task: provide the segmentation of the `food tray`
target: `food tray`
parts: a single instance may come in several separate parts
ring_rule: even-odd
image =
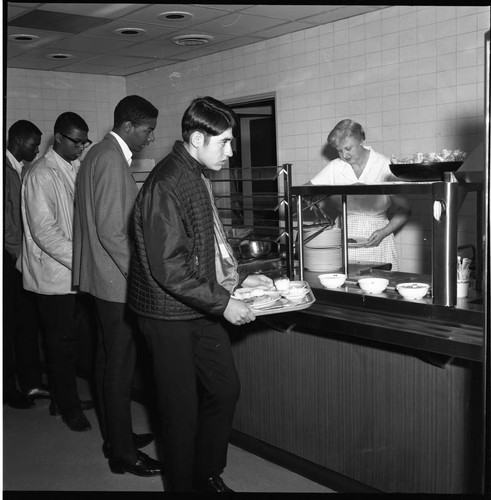
[[[294,304],[282,297],[280,299],[270,306],[261,308],[257,308],[251,307],[251,309],[257,317],[266,315],[283,313],[297,311],[309,308],[316,300],[314,295],[311,289],[309,284],[304,280],[303,282],[308,290],[308,292],[298,304]]]
[[[450,161],[448,162],[436,162],[418,163],[396,164],[391,163],[389,166],[392,173],[397,177],[405,181],[415,182],[430,181],[444,181],[444,172],[453,172],[457,171],[464,161]]]

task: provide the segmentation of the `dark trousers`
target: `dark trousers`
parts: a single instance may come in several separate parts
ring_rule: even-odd
[[[76,377],[76,369],[78,332],[75,321],[76,294],[54,295],[35,294],[46,337],[46,353],[49,377],[54,399],[61,413],[75,408],[80,405]]]
[[[42,384],[42,374],[40,356],[40,346],[39,342],[40,324],[34,294],[23,289],[21,273],[16,269],[14,259],[4,250],[3,259],[3,387],[5,394],[11,393],[18,389],[25,392]]]
[[[139,325],[149,345],[153,360],[153,367],[162,426],[163,450],[169,489],[175,491],[191,491],[194,480],[221,474],[226,465],[227,450],[234,413],[240,390],[240,384],[233,359],[227,332],[219,320],[200,319],[189,321],[162,321],[139,317]]]
[[[109,452],[112,459],[134,461],[138,458],[133,436],[131,414],[131,392],[135,366],[135,348],[131,315],[125,304],[107,301],[98,298],[94,298],[100,323],[100,328],[95,361],[95,381],[100,413],[100,421],[102,437],[109,445]]]

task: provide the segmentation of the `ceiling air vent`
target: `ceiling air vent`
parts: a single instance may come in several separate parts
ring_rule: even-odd
[[[188,20],[192,18],[193,16],[191,13],[182,11],[167,11],[169,12],[164,12],[158,15],[157,18],[162,21],[169,21],[178,22]]]
[[[172,43],[182,46],[199,46],[208,44],[209,42],[213,40],[213,37],[209,35],[197,34],[191,34],[189,35],[182,35],[176,36],[171,39]]]
[[[52,53],[45,56],[49,59],[57,60],[61,60],[70,59],[74,57],[72,54],[62,53]]]
[[[144,35],[146,32],[146,30],[140,28],[136,28],[128,27],[126,28],[120,28],[113,31],[114,34],[122,36],[132,37]]]
[[[39,40],[40,39],[39,37],[35,35],[19,33],[20,34],[13,34],[8,36],[9,40],[20,43],[27,43]]]

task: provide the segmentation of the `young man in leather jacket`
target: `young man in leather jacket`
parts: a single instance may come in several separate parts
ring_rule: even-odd
[[[139,325],[150,347],[162,426],[163,449],[166,460],[166,489],[171,491],[230,492],[220,476],[225,467],[229,437],[240,386],[232,355],[226,324],[241,325],[255,320],[254,312],[244,303],[231,297],[231,293],[241,282],[251,286],[271,284],[272,280],[265,276],[249,276],[245,280],[237,273],[238,266],[228,243],[213,200],[210,182],[205,175],[207,170],[220,170],[232,155],[231,143],[237,132],[237,123],[234,113],[228,106],[210,97],[194,99],[182,117],[182,141],[176,141],[171,152],[152,171],[139,192],[134,208],[135,238],[135,254],[130,275],[129,305],[138,316]]]

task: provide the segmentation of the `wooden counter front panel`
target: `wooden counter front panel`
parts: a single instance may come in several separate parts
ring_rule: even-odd
[[[310,461],[385,492],[430,493],[479,493],[479,422],[471,421],[479,412],[480,384],[480,364],[464,361],[451,361],[442,368],[421,359],[416,352],[391,347],[296,331],[285,333],[263,327],[257,321],[254,326],[234,331],[231,336],[236,363],[242,385],[241,394],[234,422],[234,429]]]

